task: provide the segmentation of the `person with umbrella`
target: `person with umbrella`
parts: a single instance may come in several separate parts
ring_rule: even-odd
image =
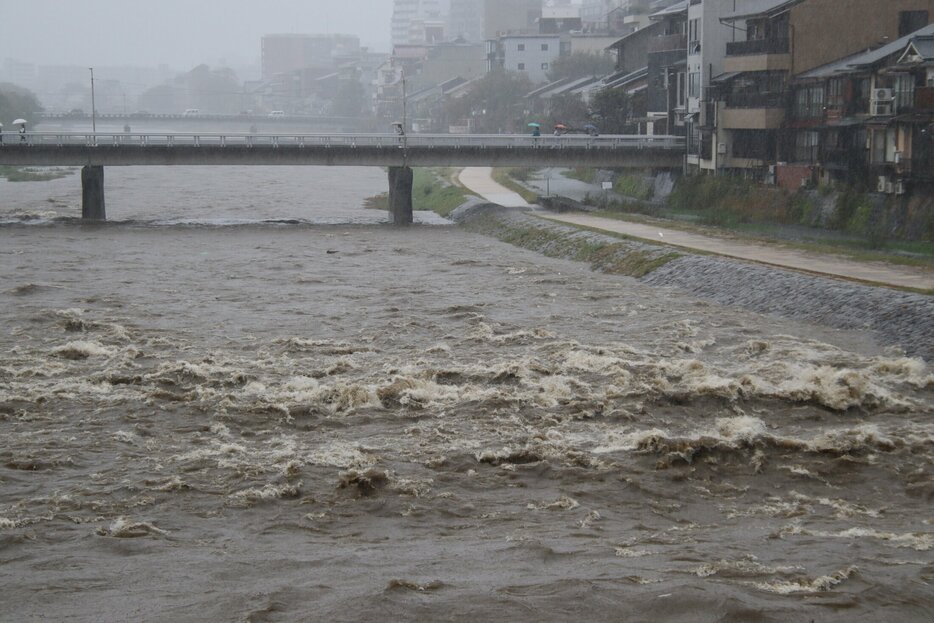
[[[3,142],[2,137],[2,133],[3,125],[4,124],[0,123],[0,145],[1,147]]]
[[[557,136],[567,133],[568,128],[565,124],[561,123],[554,124],[554,135]]]
[[[21,126],[19,131],[20,137],[20,143],[27,143],[26,131],[26,127],[27,121],[21,118],[14,120],[13,124]]]
[[[535,122],[531,122],[527,125],[532,128],[532,136],[534,137],[538,137],[541,135],[540,128],[540,124]]]

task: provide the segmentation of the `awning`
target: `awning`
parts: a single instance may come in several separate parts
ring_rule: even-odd
[[[849,127],[860,125],[866,122],[866,118],[852,117],[847,117],[832,121],[827,122],[824,127],[829,129]]]
[[[741,75],[746,72],[726,72],[719,75],[711,79],[710,84],[721,84],[733,79],[734,78]]]
[[[894,120],[903,123],[921,125],[929,125],[934,124],[934,115],[921,113],[910,113],[908,114],[898,115]]]

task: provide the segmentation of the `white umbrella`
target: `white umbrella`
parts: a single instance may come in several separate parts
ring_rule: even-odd
[[[20,118],[13,121],[14,126],[15,125],[20,124],[18,125],[23,125],[27,124],[27,121],[24,119]]]

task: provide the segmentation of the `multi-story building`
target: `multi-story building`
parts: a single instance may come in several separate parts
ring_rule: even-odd
[[[724,16],[730,14],[737,5],[736,0],[690,0],[687,9],[687,90],[685,124],[687,151],[687,165],[689,171],[716,169],[716,151],[713,147],[716,141],[716,121],[711,90],[714,78],[724,73],[724,64],[727,44],[741,37],[743,25],[740,19],[728,24],[721,21]]]
[[[647,115],[652,133],[681,135],[685,134],[685,124],[687,85],[686,69],[687,63],[687,0],[683,0],[651,16],[653,22],[660,25],[659,31],[649,42],[647,53]]]
[[[448,19],[449,0],[395,0],[391,22],[391,39],[393,45],[401,45],[425,43],[440,41],[443,36],[444,25]]]
[[[650,15],[678,1],[679,0],[583,0],[580,8],[580,12],[583,28],[589,31],[605,31],[621,36],[647,26],[650,22]]]
[[[546,6],[542,8],[542,13],[539,25],[539,32],[542,34],[548,34],[569,33],[573,31],[581,32],[582,27],[579,7],[568,5],[563,5],[559,6]]]
[[[488,70],[492,71],[498,68],[525,74],[533,84],[542,84],[547,82],[547,74],[551,68],[551,64],[558,58],[570,54],[572,40],[566,35],[508,35],[487,41]]]
[[[934,14],[934,0],[763,0],[741,10],[721,12],[717,18],[724,24],[734,26],[741,37],[726,44],[723,73],[715,78],[717,103],[714,167],[743,172],[750,177],[765,178],[771,165],[797,149],[804,151],[817,148],[817,134],[810,130],[790,135],[783,130],[788,120],[789,84],[793,77],[847,55],[882,45],[925,25]],[[823,108],[823,101],[806,101],[806,108]],[[817,93],[803,90],[803,97],[817,97]],[[789,145],[784,141],[790,136],[793,143]]]
[[[784,133],[782,164],[775,165],[776,183],[792,188],[804,181],[842,181],[855,184],[874,182],[870,188],[879,192],[902,193],[912,184],[931,184],[934,179],[934,29],[934,23],[883,46],[846,57],[800,74],[793,80]]]
[[[360,54],[359,38],[354,35],[328,34],[270,34],[262,37],[262,78],[266,80],[271,79],[274,75],[287,73],[312,67],[332,68],[346,60],[358,58]]]
[[[450,12],[448,22],[448,37],[454,39],[462,39],[467,42],[474,43],[486,42],[503,34],[529,34],[538,32],[538,21],[542,15],[543,0],[450,0]]]

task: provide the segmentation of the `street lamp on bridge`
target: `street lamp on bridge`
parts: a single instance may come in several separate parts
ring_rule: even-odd
[[[94,72],[93,68],[89,68],[90,73],[91,85],[92,112],[92,132],[96,135],[96,112],[95,95],[94,76]],[[95,144],[96,142],[96,137],[95,138]]]

